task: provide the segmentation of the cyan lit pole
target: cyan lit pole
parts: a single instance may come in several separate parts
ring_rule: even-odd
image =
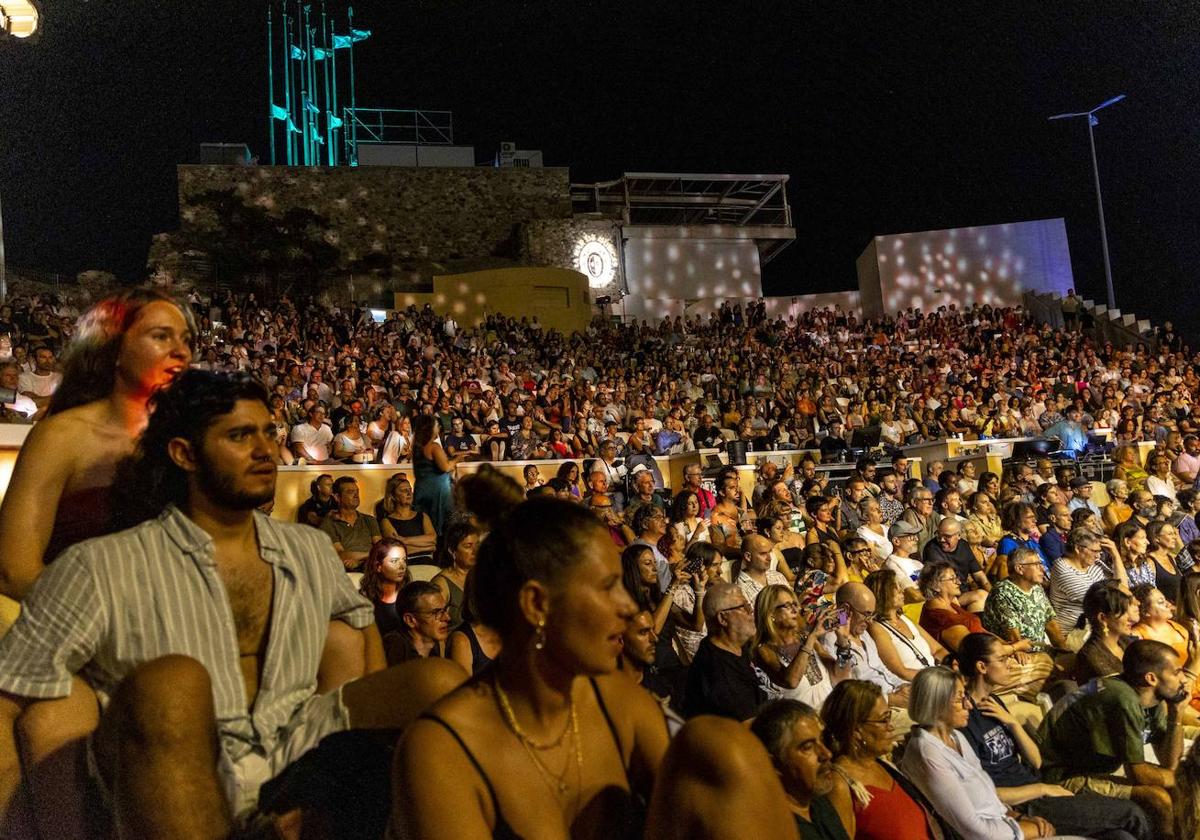
[[[1078,117],[1086,117],[1098,210],[1107,295],[1107,305],[1110,310],[1116,309],[1115,295],[1111,269],[1098,167],[1093,128],[1099,122],[1094,115],[1099,111],[1126,98],[1126,94],[1121,94],[1106,101],[1088,112],[1066,113],[1051,116],[1049,120],[1055,120]]]

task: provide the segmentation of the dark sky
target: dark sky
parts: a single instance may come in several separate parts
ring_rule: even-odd
[[[482,159],[504,138],[544,151],[547,165],[570,165],[574,180],[609,179],[624,171],[788,173],[797,241],[764,271],[768,295],[855,288],[854,260],[873,234],[1066,216],[1077,286],[1103,300],[1103,272],[1084,123],[1048,123],[1048,114],[1087,109],[1120,92],[1130,98],[1101,115],[1097,136],[1118,304],[1200,333],[1200,313],[1191,307],[1200,161],[1200,6],[1192,2],[819,3],[745,2],[423,2],[375,0],[356,4],[357,20],[376,34],[356,51],[360,105],[453,110],[458,142],[473,143]],[[200,141],[244,141],[266,159],[265,3],[254,0],[44,0],[45,33],[35,44],[0,43],[0,180],[9,264],[63,273],[98,267],[136,278],[144,265],[150,234],[176,226],[174,164],[194,161]]]

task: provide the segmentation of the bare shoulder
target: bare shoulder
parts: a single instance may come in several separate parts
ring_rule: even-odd
[[[638,728],[648,723],[656,727],[663,727],[663,713],[661,708],[651,695],[626,674],[622,670],[594,677],[600,697],[615,725],[620,729]]]

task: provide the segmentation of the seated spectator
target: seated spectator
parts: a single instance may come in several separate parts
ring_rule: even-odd
[[[974,612],[981,611],[991,586],[970,547],[961,537],[961,524],[953,518],[945,517],[937,524],[937,538],[925,546],[922,556],[924,567],[928,568],[933,564],[949,564],[959,576],[961,596],[958,601],[964,608]],[[967,586],[974,588],[966,592]]]
[[[918,528],[918,543],[917,550],[918,554],[922,554],[926,546],[936,538],[939,517],[934,510],[934,491],[930,490],[928,486],[916,485],[907,493],[907,508],[900,519]]]
[[[369,463],[375,459],[375,453],[370,441],[366,435],[361,417],[363,409],[363,402],[355,398],[347,406],[347,414],[342,420],[343,428],[332,440],[331,450],[333,459],[345,463]]]
[[[1200,835],[1200,739],[1196,739],[1187,754],[1177,767],[1175,773],[1176,784],[1173,797],[1175,838],[1194,838]]]
[[[919,673],[913,683],[909,708],[915,727],[899,765],[902,772],[912,780],[952,829],[967,840],[989,840],[993,838],[1049,838],[1057,832],[1055,826],[1040,816],[1012,817],[964,734],[960,731],[970,722],[968,696],[961,678],[949,668],[933,667]]]
[[[762,589],[756,601],[756,632],[750,646],[755,667],[767,677],[767,696],[774,700],[781,697],[801,701],[817,707],[829,695],[837,681],[848,675],[848,668],[836,669],[833,662],[822,661],[823,650],[819,644],[826,622],[837,623],[836,606],[830,605],[814,614],[811,626],[806,623],[798,600],[788,587],[773,585]],[[845,635],[847,625],[842,625],[834,630]]]
[[[1171,473],[1171,458],[1165,454],[1151,454],[1148,465],[1149,473],[1144,488],[1153,496],[1164,497],[1172,500],[1176,500],[1176,492],[1175,481]]]
[[[1072,492],[1072,497],[1068,505],[1069,509],[1073,512],[1079,509],[1087,509],[1098,517],[1102,517],[1102,511],[1091,498],[1092,492],[1092,482],[1088,479],[1081,476],[1071,480],[1070,485]]]
[[[474,525],[467,520],[455,520],[448,525],[441,539],[439,563],[443,569],[431,580],[442,593],[450,609],[450,627],[451,633],[460,627],[464,602],[466,579],[470,571],[474,567],[478,543],[480,536]]]
[[[799,574],[794,587],[804,609],[808,610],[820,603],[832,603],[837,589],[848,580],[840,554],[836,554],[827,546],[818,543],[805,547],[801,567],[803,571]]]
[[[965,682],[969,707],[968,721],[962,732],[984,770],[994,783],[1001,801],[1024,817],[1041,817],[1051,822],[1060,833],[1085,836],[1105,836],[1122,831],[1139,840],[1148,840],[1152,835],[1147,817],[1136,804],[1125,799],[1104,796],[1085,789],[1075,795],[1059,785],[1044,783],[1039,773],[1042,760],[1037,744],[996,690],[1011,681],[1010,658],[1002,654],[1000,641],[990,634],[972,634],[963,640],[958,656],[958,668]]]
[[[330,446],[333,439],[333,432],[326,422],[326,409],[321,403],[314,403],[308,410],[305,422],[294,424],[289,436],[289,444],[296,458],[305,460],[309,463],[327,463],[331,457]]]
[[[1046,571],[1065,553],[1066,540],[1071,528],[1072,520],[1071,512],[1068,506],[1063,504],[1055,504],[1050,506],[1048,514],[1048,526],[1039,541],[1041,556],[1049,566]],[[1011,574],[1011,561],[1007,571]]]
[[[22,424],[32,422],[34,418],[41,410],[33,400],[19,391],[20,364],[13,360],[0,362],[0,387],[14,392],[16,396],[12,402],[4,403],[1,412],[0,421],[7,423],[15,423]]]
[[[1139,604],[1140,619],[1133,629],[1133,634],[1139,638],[1150,639],[1169,645],[1184,665],[1185,672],[1192,674],[1200,673],[1200,650],[1197,646],[1197,636],[1200,631],[1195,622],[1188,620],[1186,626],[1174,620],[1175,609],[1159,590],[1142,584],[1133,593]],[[1193,677],[1191,681],[1192,703],[1181,712],[1181,721],[1190,727],[1200,723],[1199,703],[1197,697],[1197,684]]]
[[[829,796],[839,813],[853,812],[852,835],[859,840],[932,840],[945,834],[923,794],[889,762],[898,737],[892,723],[895,712],[876,683],[849,679],[838,684],[823,705],[821,714],[825,727],[825,739],[834,757],[835,779]]]
[[[654,628],[655,622],[654,617],[648,610],[641,610],[629,621],[623,634],[618,667],[651,695],[666,711],[677,698],[673,698],[673,685],[671,680],[662,678],[655,665],[659,637]]]
[[[1181,574],[1176,564],[1175,559],[1183,548],[1179,533],[1176,528],[1164,519],[1155,519],[1146,528],[1146,538],[1149,546],[1146,557],[1153,565],[1155,577],[1153,584],[1173,604],[1178,602],[1180,596]]]
[[[995,548],[1004,535],[1004,528],[996,511],[995,500],[988,492],[979,491],[969,496],[969,510],[968,519],[975,522],[979,526],[982,536],[982,544],[989,548]]]
[[[888,526],[884,524],[882,509],[877,499],[872,496],[864,496],[859,505],[859,512],[862,523],[857,530],[855,535],[866,541],[872,550],[877,564],[881,565],[891,556],[893,547],[888,537]]]
[[[1010,502],[1001,509],[1001,519],[1005,533],[997,545],[997,567],[1001,576],[1007,574],[1007,557],[1016,547],[1026,547],[1035,551],[1049,569],[1040,546],[1041,531],[1038,527],[1037,515],[1033,506],[1020,502]]]
[[[906,507],[901,499],[901,487],[902,481],[901,474],[894,470],[879,477],[880,493],[877,498],[881,508],[883,522],[889,527],[901,518]]]
[[[382,536],[401,541],[409,553],[410,560],[428,562],[432,557],[438,540],[432,521],[428,514],[415,508],[413,504],[414,496],[413,486],[404,474],[399,473],[389,479],[388,490],[380,506],[384,514],[379,523]]]
[[[525,483],[523,489],[527,497],[532,490],[544,485],[545,482],[540,478],[540,471],[537,465],[533,464],[529,464],[524,467],[522,472]]]
[[[887,697],[889,705],[897,710],[896,725],[899,732],[906,733],[911,724],[905,711],[909,690],[908,681],[901,679],[886,666],[868,629],[876,614],[876,601],[869,587],[861,583],[847,582],[836,591],[836,603],[840,610],[839,623],[844,615],[848,630],[844,634],[833,629],[826,630],[822,641],[827,654],[840,670],[850,666],[850,675],[855,679],[870,681],[878,685]]]
[[[854,536],[845,539],[842,544],[842,549],[846,562],[846,571],[849,580],[861,582],[880,566],[874,557],[874,552],[865,539]]]
[[[397,540],[382,539],[373,545],[363,566],[359,592],[373,604],[376,625],[381,635],[400,630],[404,625],[396,606],[400,590],[412,580],[408,567],[406,550]]]
[[[667,504],[662,495],[655,487],[654,474],[649,468],[642,464],[638,464],[632,470],[632,494],[626,505],[625,512],[626,519],[631,523],[634,513],[644,505],[649,505],[663,513],[664,531],[666,523]]]
[[[1189,696],[1181,663],[1169,646],[1150,640],[1136,640],[1124,651],[1120,675],[1103,678],[1095,687],[1086,686],[1059,701],[1046,718],[1041,746],[1043,779],[1074,791],[1088,790],[1108,796],[1132,800],[1144,810],[1154,825],[1156,836],[1168,836],[1172,821],[1172,792],[1175,786],[1175,769],[1182,754],[1183,733],[1177,719]],[[1151,764],[1145,754],[1146,744],[1153,745],[1158,764]],[[1113,778],[1116,771],[1123,770],[1124,778]]]
[[[1113,539],[1123,564],[1128,585],[1131,589],[1142,584],[1156,585],[1156,571],[1154,563],[1148,555],[1150,545],[1144,525],[1134,516],[1115,530]]]
[[[1082,614],[1084,596],[1093,585],[1110,578],[1110,571],[1101,562],[1101,556],[1105,542],[1112,547],[1112,553],[1117,569],[1116,580],[1124,581],[1124,568],[1114,544],[1095,531],[1085,526],[1074,527],[1069,534],[1066,553],[1055,563],[1050,576],[1049,600],[1057,615],[1060,628],[1068,632],[1076,627]]]
[[[1116,527],[1126,521],[1132,516],[1133,510],[1126,502],[1130,494],[1129,487],[1125,481],[1115,478],[1107,482],[1106,490],[1111,502],[1102,509],[1102,522],[1106,533],[1110,535],[1115,531]]]
[[[765,747],[781,782],[801,840],[847,840],[855,834],[852,813],[840,814],[828,797],[833,783],[831,755],[823,740],[821,721],[815,709],[799,701],[782,699],[772,702],[764,708],[751,725],[751,731]]]
[[[334,478],[328,474],[320,474],[310,484],[310,497],[299,506],[297,514],[297,521],[315,528],[319,528],[327,515],[336,509],[337,503],[332,494]]]
[[[876,600],[875,620],[868,626],[868,632],[876,645],[881,659],[889,670],[902,681],[909,682],[922,669],[943,661],[948,655],[948,651],[922,628],[910,620],[903,612],[903,590],[894,571],[887,569],[870,574],[866,582]]]
[[[796,580],[792,566],[799,567],[803,554],[803,537],[787,529],[784,506],[788,503],[778,502],[769,502],[757,519],[756,524],[758,535],[768,540],[771,544],[771,569],[780,573],[792,584]]]
[[[705,713],[741,720],[753,718],[765,698],[745,646],[753,638],[755,630],[752,606],[740,588],[731,584],[719,583],[707,591],[702,605],[707,635],[700,644],[688,672],[683,702],[683,714],[689,718]]]
[[[631,518],[631,532],[634,538],[630,543],[630,547],[644,546],[650,549],[655,561],[659,586],[667,587],[671,585],[673,577],[673,571],[667,559],[657,547],[667,532],[667,520],[664,512],[652,505],[644,505]]]
[[[332,494],[337,503],[337,508],[326,516],[321,525],[321,530],[329,536],[347,571],[359,571],[363,562],[374,543],[382,539],[379,525],[373,516],[359,511],[360,493],[356,479],[348,476],[341,476],[333,483]]]
[[[472,675],[479,673],[497,658],[502,647],[501,637],[495,630],[477,619],[478,607],[476,592],[476,578],[473,568],[466,580],[462,613],[462,621],[458,629],[451,633],[447,645],[448,656]]]
[[[835,498],[821,495],[806,499],[806,510],[813,522],[813,526],[807,530],[805,537],[805,546],[817,543],[825,545],[839,555],[843,554],[835,524],[835,520],[840,502]]]
[[[1080,686],[1095,678],[1109,676],[1120,672],[1125,649],[1134,638],[1133,629],[1139,618],[1137,601],[1113,581],[1103,581],[1092,586],[1084,596],[1083,611],[1090,635],[1077,652],[1072,677]]]
[[[450,608],[441,590],[429,581],[412,581],[401,590],[394,608],[401,620],[401,628],[384,635],[383,642],[388,664],[393,665],[419,658],[447,656],[446,645],[450,632]]]
[[[919,584],[926,599],[921,615],[920,626],[947,649],[955,652],[960,641],[969,633],[984,632],[984,628],[976,614],[964,610],[958,600],[959,588],[958,577],[953,568],[945,563],[932,563],[924,566]],[[1031,649],[1032,643],[1026,639],[1006,645],[1010,654],[1022,653]]]
[[[33,362],[32,369],[20,372],[18,379],[18,394],[32,401],[37,407],[39,413],[44,413],[48,406],[54,393],[62,380],[62,374],[56,370],[56,362],[53,350],[45,345],[34,349],[32,354]]]
[[[1048,599],[1044,588],[1045,570],[1040,558],[1030,549],[1016,548],[1009,556],[1009,577],[997,583],[989,594],[982,616],[982,624],[989,631],[1008,642],[1028,641],[1032,643],[1032,650],[1066,649],[1066,638],[1056,619],[1056,613]]]
[[[895,572],[898,580],[904,588],[904,596],[906,603],[921,603],[924,599],[917,584],[923,564],[914,554],[918,543],[919,529],[908,522],[898,521],[889,528],[889,538],[893,547],[893,552],[886,562],[885,567]]]
[[[696,542],[686,548],[683,567],[701,586],[681,586],[674,589],[674,602],[684,614],[693,617],[693,622],[677,622],[675,626],[675,645],[681,661],[684,665],[690,664],[706,631],[703,614],[702,603],[709,590],[718,583],[727,582],[722,576],[723,558],[710,543]]]

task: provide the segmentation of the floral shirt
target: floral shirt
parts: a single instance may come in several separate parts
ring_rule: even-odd
[[[997,583],[990,592],[986,601],[982,619],[985,628],[1000,637],[1008,639],[1010,630],[1016,630],[1021,638],[1044,645],[1049,643],[1045,628],[1046,623],[1055,617],[1056,613],[1041,586],[1034,586],[1028,594],[1011,580],[1006,579]]]

